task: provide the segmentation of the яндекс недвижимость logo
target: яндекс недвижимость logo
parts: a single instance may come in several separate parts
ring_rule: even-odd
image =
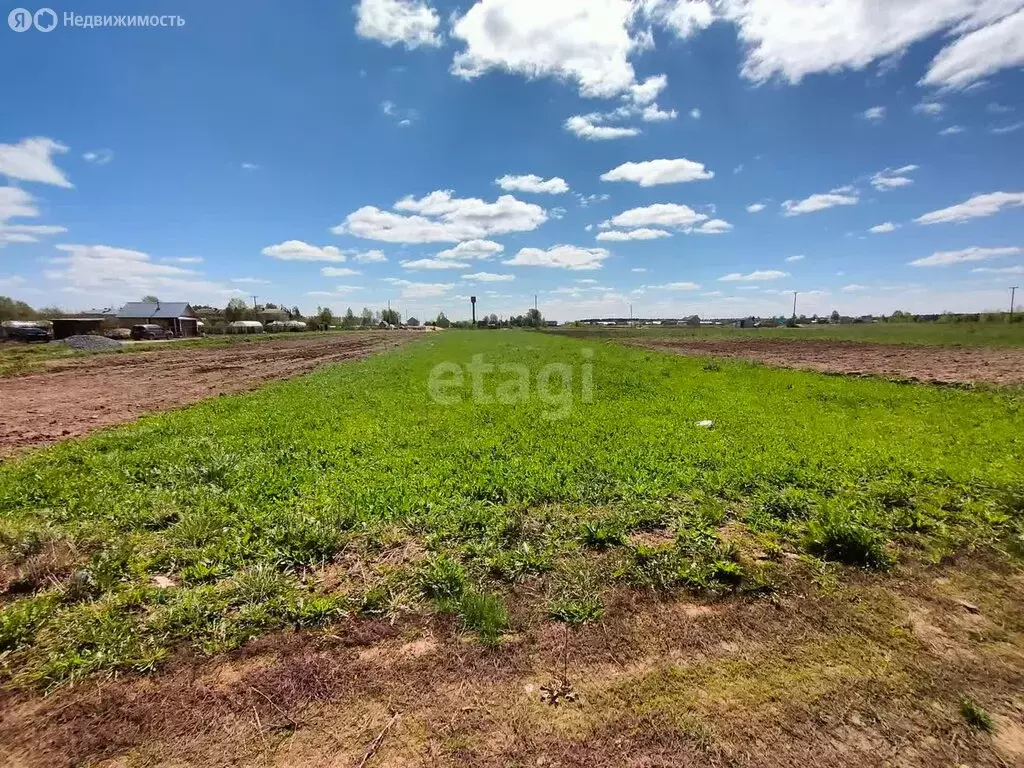
[[[56,28],[58,21],[56,12],[49,8],[40,8],[34,13],[24,8],[14,8],[8,15],[8,24],[13,31],[20,32],[26,31],[33,27],[41,32],[49,32]]]
[[[62,17],[62,26],[72,28],[88,29],[95,28],[167,28],[182,27],[186,24],[184,18],[176,14],[166,15],[119,15],[77,14],[72,11],[65,11]],[[57,28],[61,19],[52,8],[41,8],[33,12],[24,8],[15,8],[8,13],[8,25],[14,32],[25,32],[33,28],[41,32],[49,32]]]

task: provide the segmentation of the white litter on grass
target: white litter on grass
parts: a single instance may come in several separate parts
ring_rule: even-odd
[[[710,420],[704,420],[695,423],[697,427],[710,429],[714,426],[714,422]]]

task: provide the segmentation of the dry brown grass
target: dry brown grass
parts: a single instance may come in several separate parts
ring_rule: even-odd
[[[48,697],[12,692],[0,704],[0,763],[13,766],[116,765],[186,765],[357,766],[395,713],[400,713],[366,763],[375,766],[671,766],[686,765],[800,766],[937,765],[1007,766],[1019,764],[1024,724],[1024,617],[1021,610],[1024,578],[1006,563],[976,562],[889,578],[849,574],[843,587],[821,590],[796,571],[779,601],[731,598],[710,603],[650,599],[627,591],[613,594],[603,621],[571,632],[543,620],[525,606],[514,616],[517,632],[492,651],[470,642],[446,619],[429,617],[394,625],[380,621],[352,621],[321,634],[283,633],[257,641],[234,654],[202,662],[185,657],[155,677],[88,682]],[[541,702],[540,687],[561,674],[568,639],[568,673],[581,701],[555,708]],[[992,736],[969,729],[959,714],[959,701],[968,696],[992,713],[997,726]]]

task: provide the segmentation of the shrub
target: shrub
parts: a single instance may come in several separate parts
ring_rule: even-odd
[[[477,632],[481,640],[486,644],[491,645],[495,644],[503,631],[508,627],[509,621],[508,611],[502,599],[495,595],[473,591],[469,591],[463,594],[456,607],[457,612],[464,627]]]
[[[990,733],[993,729],[993,724],[990,716],[985,710],[969,699],[964,699],[961,703],[960,708],[960,712],[969,726],[977,730]]]
[[[855,517],[851,511],[832,507],[819,515],[808,523],[806,547],[810,553],[827,559],[857,566],[875,569],[886,569],[892,564],[885,549],[886,539],[880,532],[864,524]]]
[[[453,599],[461,596],[467,584],[467,577],[464,569],[460,563],[447,555],[441,554],[427,559],[419,574],[418,580],[420,588],[425,596],[440,600]]]
[[[561,596],[550,602],[547,611],[549,618],[572,625],[578,625],[597,620],[604,614],[604,603],[599,596],[582,597]]]
[[[759,506],[760,511],[775,518],[786,521],[805,518],[811,513],[813,506],[813,498],[805,492],[794,488],[785,488],[770,492],[761,499]]]
[[[234,594],[239,602],[247,604],[258,604],[263,603],[283,593],[287,587],[287,579],[270,565],[261,564],[239,574],[235,579]]]
[[[581,524],[581,534],[583,541],[587,546],[598,549],[603,549],[623,544],[625,537],[625,528],[618,520],[601,520],[599,521],[588,521]]]

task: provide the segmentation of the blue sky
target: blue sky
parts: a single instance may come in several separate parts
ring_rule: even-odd
[[[0,294],[71,309],[113,305],[144,295],[222,305],[237,294],[312,309],[392,305],[419,317],[466,317],[471,293],[485,312],[521,313],[537,298],[545,315],[559,319],[629,314],[641,316],[787,314],[797,289],[802,313],[973,310],[1008,307],[1008,287],[1024,281],[1024,0],[718,0],[491,0],[431,3],[420,0],[365,0],[354,3],[223,3],[179,1],[148,3],[147,14],[182,17],[184,26],[86,28],[63,24],[65,12],[84,15],[84,8],[53,7],[62,22],[52,31],[0,29],[0,65],[6,73],[0,134]],[[138,12],[137,2],[95,2],[87,12],[111,17]]]

